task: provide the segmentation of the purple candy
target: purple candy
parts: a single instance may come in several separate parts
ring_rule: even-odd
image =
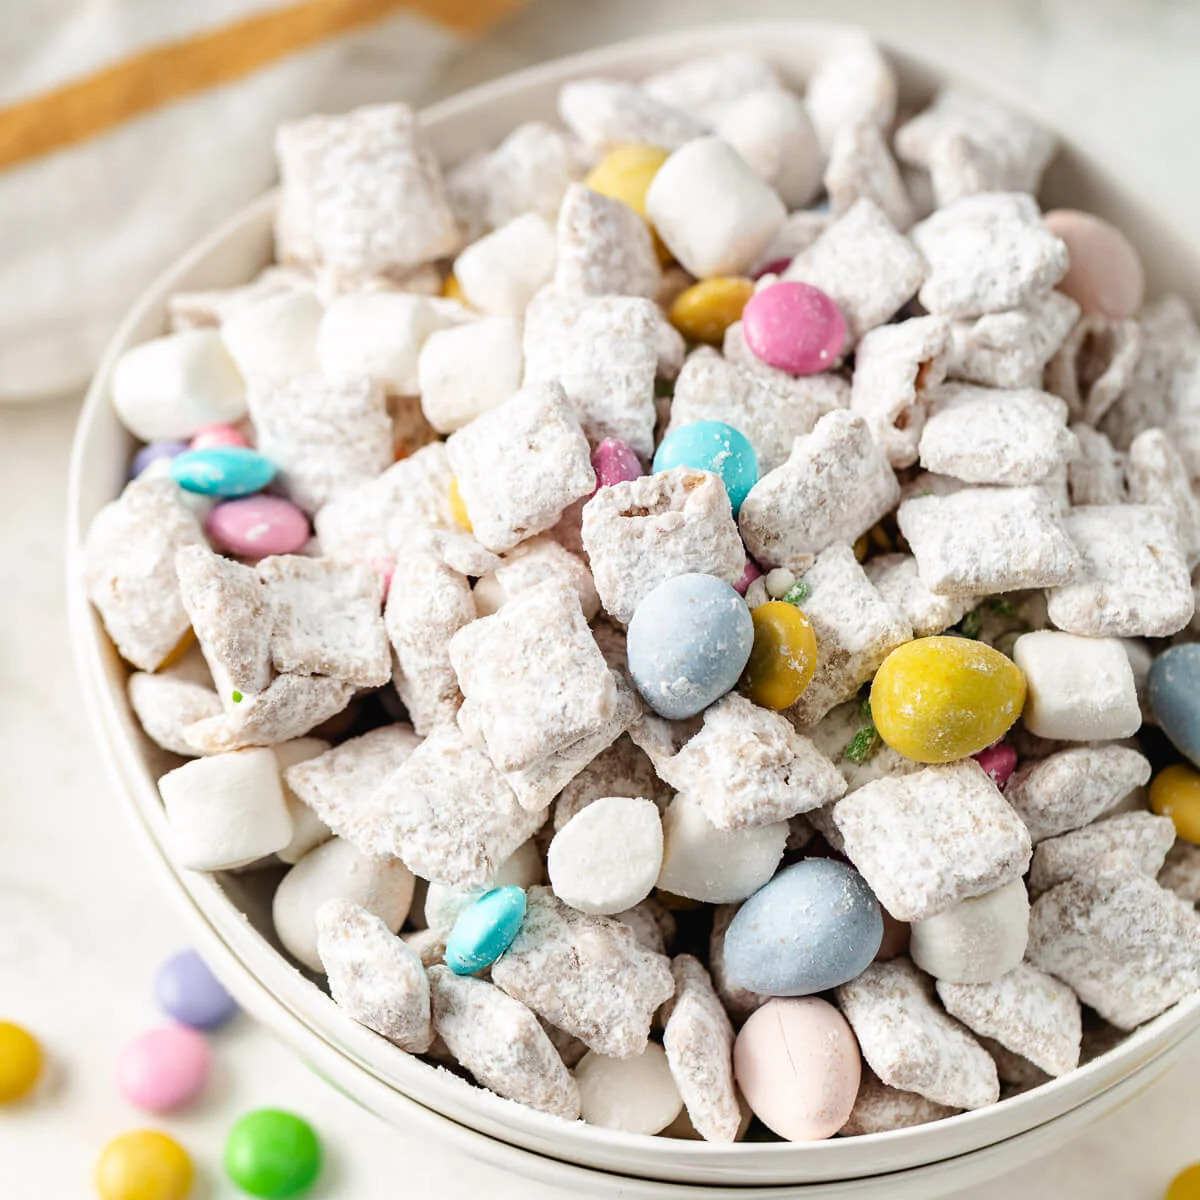
[[[999,789],[1004,789],[1017,766],[1018,758],[1016,749],[1008,743],[998,742],[972,756],[989,776]]]
[[[597,489],[621,482],[635,480],[641,477],[643,472],[641,463],[634,451],[623,441],[613,438],[605,438],[592,451],[591,462],[597,477]]]
[[[749,587],[754,580],[762,576],[763,572],[756,562],[747,555],[745,569],[740,579],[733,585],[738,594],[744,597]]]
[[[185,950],[165,961],[156,974],[154,988],[157,1002],[166,1013],[181,1024],[200,1030],[217,1028],[232,1019],[238,1011],[237,1004],[195,950]]]
[[[145,471],[152,463],[160,459],[172,459],[189,448],[188,442],[172,441],[152,442],[140,448],[134,456],[130,471],[130,478],[135,478]]]

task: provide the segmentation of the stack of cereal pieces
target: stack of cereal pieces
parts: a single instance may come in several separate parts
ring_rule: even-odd
[[[1041,213],[1035,197],[1055,144],[1041,128],[993,103],[951,87],[916,115],[898,115],[895,77],[876,47],[860,38],[820,65],[801,96],[767,62],[737,53],[683,64],[636,83],[583,78],[559,93],[560,126],[535,121],[443,172],[409,109],[389,104],[281,129],[277,262],[244,287],[175,296],[167,335],[127,352],[114,373],[112,403],[143,447],[128,486],[95,520],[86,551],[86,589],[132,674],[129,699],[151,740],[186,761],[160,778],[178,861],[209,872],[283,861],[273,912],[282,949],[327,985],[347,1014],[398,1046],[541,1111],[623,1130],[735,1141],[751,1118],[793,1141],[892,1130],[983,1106],[1071,1070],[1200,987],[1200,777],[1178,759],[1200,760],[1191,570],[1200,562],[1200,333],[1181,300],[1143,302],[1141,266],[1120,232],[1080,212]]]

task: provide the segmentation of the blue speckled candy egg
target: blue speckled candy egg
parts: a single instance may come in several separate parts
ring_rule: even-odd
[[[512,942],[520,928],[526,912],[526,895],[522,887],[504,886],[484,893],[460,914],[447,941],[444,962],[455,974],[468,975],[481,970],[499,958]]]
[[[189,450],[174,457],[171,462],[171,477],[185,490],[202,494],[227,498],[251,495],[264,489],[275,477],[276,467],[269,459],[251,448],[232,446],[214,446],[197,450]]]
[[[744,500],[759,478],[757,456],[748,438],[737,429],[723,422],[708,420],[682,426],[665,435],[654,457],[652,470],[657,473],[681,466],[712,472],[723,480],[731,503],[733,514],[737,515]]]
[[[694,716],[734,687],[748,660],[754,640],[753,620],[744,601],[730,585],[715,577],[694,572],[663,581],[640,602],[628,627],[627,652],[630,671],[641,696],[656,713],[671,720]]]
[[[1162,729],[1178,751],[1200,767],[1200,642],[1171,646],[1154,659],[1148,674],[1148,698],[1150,706]]]
[[[872,962],[882,942],[883,924],[880,906],[869,886],[853,867],[831,859],[810,858],[782,870],[742,905],[728,928],[723,951],[728,982],[760,994],[778,996],[805,996],[825,991],[857,977]]]

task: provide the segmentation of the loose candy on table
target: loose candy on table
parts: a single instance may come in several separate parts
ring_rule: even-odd
[[[757,456],[751,443],[740,431],[723,422],[707,420],[694,422],[677,428],[664,437],[654,456],[653,471],[657,473],[681,466],[708,471],[718,476],[725,485],[735,518],[747,495],[758,480]]]
[[[1193,1164],[1182,1171],[1172,1180],[1164,1196],[1164,1200],[1200,1200],[1200,1164]]]
[[[33,1090],[41,1074],[43,1063],[42,1051],[37,1039],[23,1027],[12,1022],[0,1021],[0,1104],[8,1104],[21,1099]]]
[[[263,455],[247,447],[231,446],[219,446],[206,449],[185,451],[171,460],[171,477],[186,491],[225,498],[247,496],[259,492],[270,484],[276,473],[276,466]]]
[[[643,473],[642,465],[634,451],[624,442],[616,438],[604,438],[594,448],[591,455],[591,463],[596,475],[597,489],[640,478]]]
[[[289,1112],[275,1109],[260,1109],[243,1116],[232,1128],[227,1138],[224,1156],[225,1168],[232,1181],[246,1194],[266,1200],[283,1200],[304,1194],[311,1188],[320,1174],[322,1163],[321,1145],[311,1126],[301,1118]]]
[[[200,429],[191,439],[187,449],[199,450],[230,446],[235,447],[249,447],[250,443],[245,434],[236,426],[225,424],[217,424]]]
[[[267,495],[255,495],[225,501],[214,506],[205,519],[205,530],[215,548],[245,558],[260,558],[272,555],[290,555],[301,551],[311,536],[310,524],[306,514],[285,498]]]
[[[155,1130],[139,1130],[123,1134],[110,1141],[103,1150],[95,1168],[94,1181],[100,1200],[186,1200],[192,1190],[194,1170],[190,1156],[172,1137]]]
[[[182,441],[156,441],[142,447],[135,453],[130,469],[129,478],[135,478],[143,473],[152,463],[164,459],[171,460],[189,449],[189,443]]]
[[[721,347],[727,328],[740,319],[747,303],[754,294],[754,282],[746,277],[718,276],[703,280],[685,289],[671,304],[668,315],[672,324],[689,341]]]
[[[1200,773],[1191,767],[1183,764],[1177,764],[1165,768],[1151,780],[1149,792],[1149,804],[1154,813],[1172,818],[1178,838],[1193,845],[1200,844]]]
[[[753,646],[742,678],[742,686],[747,696],[757,704],[773,710],[787,709],[798,700],[812,680],[816,667],[818,649],[816,635],[807,617],[791,603],[777,600],[758,606],[751,614],[754,632]]]
[[[847,330],[845,319],[836,302],[818,288],[801,282],[781,282],[762,288],[748,301],[742,315],[742,331],[747,345],[756,357],[768,365],[795,375],[809,375],[828,370],[836,364],[846,342]]]
[[[185,1025],[171,1025],[147,1031],[136,1037],[123,1048],[118,1059],[116,1075],[118,1088],[130,1103],[145,1111],[162,1114],[177,1110],[192,1102],[202,1091],[210,1074],[211,1057],[208,1045],[200,1034]]]
[[[526,912],[526,897],[524,889],[516,886],[506,886],[486,891],[460,913],[446,942],[444,958],[447,966],[456,974],[470,975],[487,967],[504,953],[518,932]]]
[[[177,1022],[198,1030],[214,1030],[230,1021],[238,1012],[237,1004],[196,951],[189,949],[180,952],[165,961],[155,975],[154,984],[155,997],[160,1008]]]

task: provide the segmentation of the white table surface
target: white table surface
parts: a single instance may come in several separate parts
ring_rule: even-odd
[[[78,401],[65,400],[36,408],[0,410],[0,913],[0,1014],[35,1029],[51,1056],[50,1076],[31,1102],[0,1113],[0,1196],[5,1200],[83,1200],[96,1153],[111,1135],[146,1122],[115,1093],[111,1079],[114,1056],[125,1039],[158,1019],[149,990],[154,967],[186,940],[173,908],[162,900],[116,807],[79,704],[66,637],[61,554],[67,453]],[[1141,180],[1180,224],[1200,236],[1200,156],[1194,118],[1200,98],[1200,8],[1180,0],[972,0],[842,0],[837,6],[781,0],[732,4],[718,0],[541,0],[454,65],[439,85],[443,94],[529,62],[639,32],[740,15],[815,16],[865,23],[919,52],[957,57],[966,76],[1004,80],[1065,129]],[[202,1170],[196,1200],[233,1200],[218,1167],[225,1130],[240,1112],[262,1105],[283,1104],[307,1116],[322,1135],[330,1162],[316,1200],[394,1200],[395,1196],[487,1197],[491,1200],[549,1200],[560,1193],[499,1173],[383,1126],[322,1083],[269,1035],[243,1018],[217,1037],[215,1084],[201,1106],[162,1123],[190,1149]],[[1061,1152],[972,1192],[972,1200],[1070,1200],[1154,1200],[1175,1171],[1200,1156],[1200,1105],[1192,1079],[1200,1063],[1200,1045],[1164,1080]]]

